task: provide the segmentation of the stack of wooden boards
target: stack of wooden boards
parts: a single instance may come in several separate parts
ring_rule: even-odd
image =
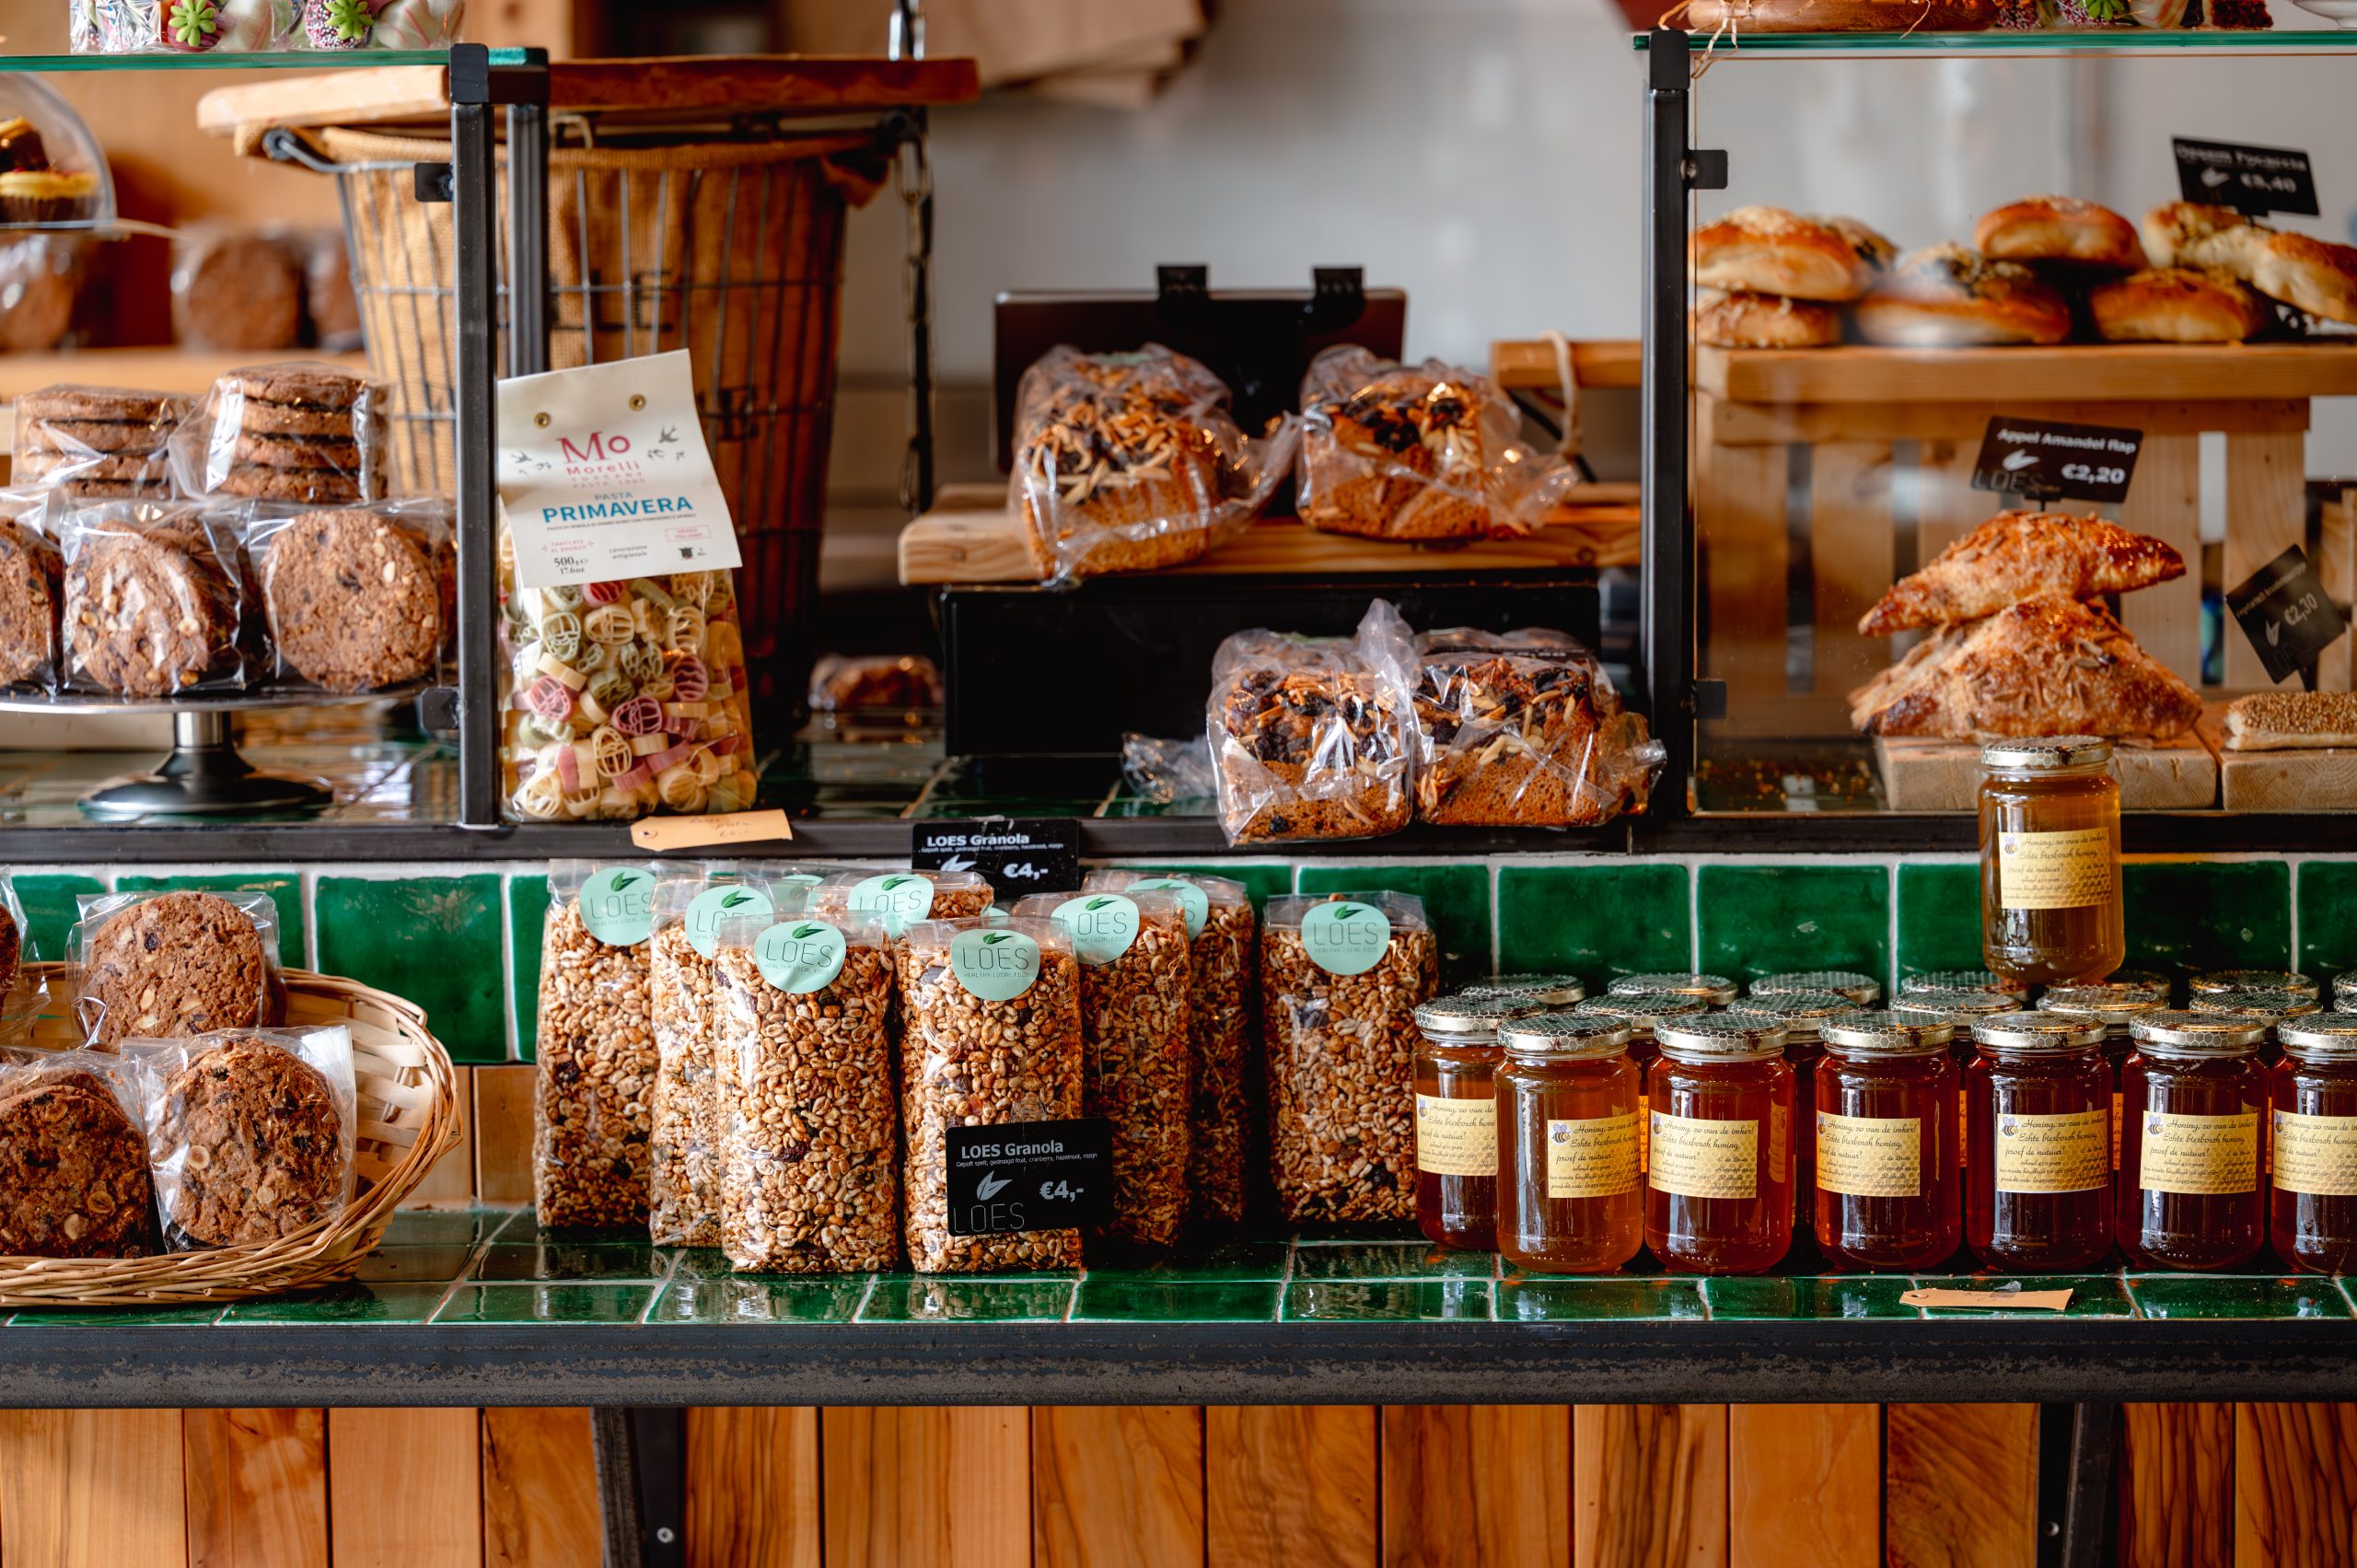
[[[1201,0],[930,0],[924,8],[927,53],[934,57],[971,56],[981,67],[982,86],[1100,108],[1135,110],[1151,102],[1185,63],[1188,50],[1209,26]],[[873,53],[884,45],[895,0],[790,0],[783,8],[785,50],[803,54]]]

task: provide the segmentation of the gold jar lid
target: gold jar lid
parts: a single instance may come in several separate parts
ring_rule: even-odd
[[[1972,1038],[1983,1051],[2036,1053],[2060,1053],[2102,1044],[2107,1032],[2103,1024],[2059,1014],[2016,1011],[1975,1019],[1971,1025]]]
[[[1938,994],[2000,993],[2019,996],[2026,994],[2026,988],[2007,981],[1988,970],[1948,970],[1922,971],[1901,978],[1898,993],[1900,998]]]
[[[1469,998],[1505,997],[1531,997],[1551,1007],[1568,1007],[1583,1000],[1586,994],[1585,984],[1578,976],[1568,974],[1517,973],[1494,976],[1462,986],[1456,994]]]
[[[2357,1062],[2357,1012],[2335,1011],[2282,1021],[2276,1028],[2277,1038],[2287,1054],[2303,1061]]]
[[[2169,1010],[2139,1017],[2131,1022],[2131,1033],[2140,1053],[2177,1057],[2234,1057],[2252,1054],[2264,1040],[2270,1026],[2258,1018],[2190,1010]]]
[[[1736,982],[1727,977],[1707,973],[1645,972],[1624,975],[1614,980],[1608,988],[1608,995],[1646,995],[1675,994],[1701,998],[1707,1005],[1723,1006],[1736,999],[1739,992]]]
[[[1950,1019],[1891,1011],[1858,1011],[1825,1019],[1818,1028],[1826,1047],[1846,1056],[1876,1057],[1910,1057],[1945,1054],[1957,1027]]]
[[[1772,1017],[1723,1013],[1663,1018],[1656,1027],[1655,1034],[1664,1054],[1688,1062],[1737,1062],[1781,1056],[1786,1045],[1787,1030],[1782,1022]]]
[[[2251,969],[2212,970],[2194,975],[2189,982],[2189,993],[2197,996],[2223,993],[2248,992],[2284,992],[2315,998],[2320,994],[2317,983],[2305,973]]]
[[[1572,1060],[1609,1057],[1623,1051],[1633,1033],[1627,1019],[1600,1015],[1583,1016],[1575,1013],[1548,1013],[1507,1022],[1499,1028],[1498,1042],[1511,1057]]]
[[[1453,994],[1425,1002],[1416,1006],[1413,1016],[1417,1028],[1434,1043],[1480,1044],[1493,1040],[1501,1023],[1545,1012],[1545,1005],[1528,997],[1472,998]]]
[[[1984,768],[2026,771],[2040,771],[2070,769],[2108,762],[2113,755],[2113,743],[2106,738],[2080,736],[2011,738],[1983,744],[1980,761]]]
[[[1872,1006],[1882,995],[1881,984],[1873,977],[1859,971],[1832,970],[1790,971],[1764,976],[1751,981],[1747,992],[1751,998],[1805,993],[1833,993],[1862,1007]]]
[[[2098,985],[2049,988],[2041,997],[2038,1010],[2102,1022],[2116,1032],[2123,1030],[2133,1018],[2168,1010],[2165,999],[2154,997],[2129,988],[2102,984]]]
[[[2290,1017],[2316,1015],[2327,1010],[2315,996],[2282,990],[2238,990],[2198,993],[2190,999],[2196,1011],[2276,1022]]]
[[[1822,1020],[1862,1011],[1860,1005],[1844,996],[1829,992],[1798,992],[1747,998],[1729,1005],[1724,1016],[1754,1019],[1773,1019],[1785,1025],[1788,1043],[1811,1043],[1818,1039]]]
[[[2118,970],[2101,981],[2093,983],[2125,989],[2165,999],[2171,994],[2174,988],[2170,977],[2155,971],[2136,970]]]
[[[1586,999],[1573,1006],[1573,1015],[1623,1019],[1639,1031],[1653,1032],[1662,1019],[1707,1014],[1710,1005],[1698,996],[1665,993],[1643,993],[1635,994],[1612,994]]]
[[[2000,992],[1958,993],[1924,996],[1902,997],[1893,1003],[1890,1011],[1906,1015],[1922,1014],[1953,1020],[1963,1026],[1975,1019],[2026,1010],[2028,1005],[2023,998]]]

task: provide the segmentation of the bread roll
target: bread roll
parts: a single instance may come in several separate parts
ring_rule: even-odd
[[[1888,278],[1855,308],[1855,318],[1861,332],[1873,343],[1906,347],[1939,347],[2049,344],[2062,342],[2071,332],[2072,314],[2063,296],[2020,263],[1989,261],[1968,248],[1944,243],[1914,251],[1902,258]]]
[[[1698,305],[1695,320],[1696,340],[1704,345],[1733,348],[1797,349],[1827,346],[1840,342],[1841,331],[1839,308],[1828,304],[1749,292],[1724,293],[1706,292]]]
[[[2258,237],[2248,217],[2230,207],[2176,201],[2157,206],[2147,212],[2140,227],[2152,265],[2158,267],[2186,266],[2221,269],[2241,277],[2246,270],[2231,263]]]
[[[1700,227],[1690,238],[1689,256],[1695,282],[1704,287],[1736,293],[1758,293],[1807,300],[1843,302],[1857,299],[1869,290],[1887,263],[1893,248],[1879,234],[1852,219],[1810,219],[1773,206],[1744,206]]]
[[[1979,219],[1974,231],[1974,246],[1991,260],[2058,263],[2125,272],[2142,268],[2147,261],[2135,227],[2125,217],[2097,204],[2071,197],[2049,195],[2025,199],[1994,209]]]
[[[2267,308],[2247,287],[2223,273],[2177,267],[2148,269],[2096,287],[2089,295],[2089,309],[2098,335],[2106,341],[2191,343],[2236,343],[2260,332],[2272,319]]]
[[[2223,272],[2263,294],[2313,316],[2357,325],[2357,248],[2281,231],[2252,220],[2232,208],[2179,202],[2153,208],[2143,219],[2144,238],[2156,264],[2197,267]]]

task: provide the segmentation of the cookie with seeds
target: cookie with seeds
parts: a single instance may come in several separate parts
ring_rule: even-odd
[[[342,1111],[327,1077],[287,1047],[258,1036],[236,1036],[203,1051],[168,1080],[155,1143],[159,1151],[180,1151],[181,1161],[168,1215],[169,1225],[199,1244],[219,1246],[267,1242],[295,1234],[337,1212],[343,1196],[346,1164]]]
[[[139,1257],[154,1250],[154,1206],[145,1140],[110,1088],[93,1074],[44,1072],[36,1067],[29,1075],[0,1078],[0,1255],[90,1259]]]
[[[367,510],[343,509],[305,514],[269,535],[258,563],[265,605],[280,666],[331,691],[367,691],[423,678],[433,670],[444,640],[443,552],[410,528]]]
[[[106,916],[86,942],[75,1003],[90,1046],[110,1050],[125,1038],[176,1036],[258,1025],[267,1005],[269,959],[261,933],[248,912],[215,893],[184,889],[145,898]]]

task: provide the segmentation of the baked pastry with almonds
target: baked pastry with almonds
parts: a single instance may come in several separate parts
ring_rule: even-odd
[[[2141,226],[2154,265],[2214,269],[2248,285],[2257,292],[2315,317],[2357,325],[2357,248],[2277,230],[2228,207],[2181,202],[2159,204],[2146,215]]]
[[[2248,694],[2235,700],[2226,708],[2223,725],[2224,747],[2237,751],[2344,748],[2357,748],[2357,693],[2316,691],[2271,691]]]
[[[2089,314],[2098,335],[2106,341],[2186,343],[2239,343],[2264,331],[2273,320],[2272,313],[2253,291],[2226,273],[2184,267],[2148,268],[2094,288],[2088,295]]]
[[[2069,336],[2073,316],[2064,296],[2022,263],[1989,260],[1973,250],[1943,243],[1907,253],[1886,280],[1854,308],[1859,331],[1872,343],[1891,346],[1927,348],[2060,343]]]
[[[1909,629],[1976,620],[2014,603],[2056,595],[2079,599],[2130,591],[2184,575],[2181,553],[2163,540],[2139,534],[2099,517],[2052,513],[2006,513],[1991,518],[1953,543],[1924,567],[1899,580],[1859,621],[1861,635],[1880,636]]]
[[[2200,695],[2142,649],[2104,608],[2057,594],[2013,604],[1980,620],[1945,626],[1851,695],[1852,723],[1866,734],[1966,738],[2065,734],[2172,738],[2194,726],[2203,710]]]
[[[2057,264],[2112,271],[2132,271],[2146,266],[2145,252],[2135,226],[2126,217],[2096,203],[2067,196],[2049,195],[2024,199],[1999,207],[1982,215],[1975,226],[1973,246],[1990,260]]]
[[[1897,249],[1879,233],[1852,218],[1804,216],[1776,206],[1750,205],[1737,208],[1697,229],[1689,240],[1689,261],[1694,281],[1702,287],[1736,293],[1758,293],[1806,300],[1846,302],[1864,296],[1890,263]]]
[[[1702,345],[1731,348],[1793,349],[1829,346],[1841,342],[1840,308],[1830,304],[1757,293],[1704,291],[1695,313],[1695,338]]]

